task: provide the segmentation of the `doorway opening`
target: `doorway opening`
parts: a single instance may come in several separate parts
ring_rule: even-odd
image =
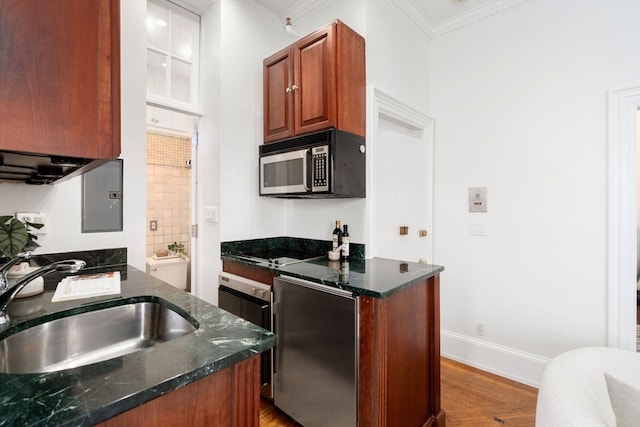
[[[200,14],[169,0],[148,0],[146,21],[147,39],[147,231],[146,241],[147,272],[181,289],[197,294],[197,285],[191,276],[191,270],[197,268],[193,249],[196,245],[197,227],[194,216],[197,211],[195,169],[197,162],[197,121],[201,115],[199,111],[200,35]]]
[[[155,130],[147,130],[147,166],[146,170],[147,188],[147,210],[146,215],[147,221],[146,254],[147,258],[162,258],[163,251],[175,246],[184,250],[183,255],[187,260],[191,253],[191,227],[192,217],[191,213],[192,199],[192,143],[190,137],[162,133]],[[188,263],[185,287],[187,291],[191,291],[190,269]]]
[[[368,240],[367,257],[398,257],[417,262],[432,263],[433,183],[434,122],[431,118],[374,87],[369,85],[367,98],[372,101],[368,103],[370,110],[367,114],[369,118],[367,149],[369,158],[377,164],[376,175],[371,174],[372,167],[368,169],[367,209],[370,213],[368,232]],[[397,226],[406,226],[410,232],[402,237]],[[387,208],[391,204],[399,207],[391,212]],[[395,224],[389,228],[385,224]],[[421,201],[416,204],[416,197]]]
[[[608,275],[608,333],[607,342],[608,346],[630,350],[637,350],[638,332],[637,322],[638,244],[638,228],[640,224],[638,217],[638,192],[640,192],[638,158],[638,111],[640,107],[640,86],[627,89],[609,92],[608,151]]]

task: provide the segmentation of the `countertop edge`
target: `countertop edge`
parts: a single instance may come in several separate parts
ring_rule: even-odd
[[[398,280],[399,284],[388,290],[382,291],[378,291],[368,288],[362,287],[350,282],[342,283],[338,280],[328,279],[320,276],[314,272],[299,271],[304,270],[305,266],[317,266],[318,263],[310,262],[304,262],[281,267],[276,267],[272,265],[249,262],[232,254],[223,254],[220,259],[235,262],[251,267],[268,270],[276,275],[285,275],[352,292],[356,295],[360,295],[383,299],[418,283],[440,274],[445,268],[439,265],[425,264],[417,263],[385,258],[357,259],[350,261],[356,269],[365,265],[368,261],[375,262],[377,260],[384,262],[398,263],[401,265],[406,265],[407,271],[412,267],[420,271],[406,280]],[[398,272],[398,277],[404,277],[402,272]],[[357,270],[351,273],[358,274]],[[318,262],[325,262],[328,260],[322,260]]]

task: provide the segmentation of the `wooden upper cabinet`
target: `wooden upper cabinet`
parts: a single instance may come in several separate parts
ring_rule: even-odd
[[[302,39],[293,46],[294,62],[294,80],[293,93],[295,116],[295,133],[299,134],[316,131],[335,126],[336,119],[335,115],[336,105],[336,69],[335,33],[334,24],[320,30]]]
[[[365,137],[365,104],[366,100],[365,49],[364,39],[339,20],[331,24],[301,39],[297,42],[264,60],[264,142],[272,142],[294,136],[322,130],[333,127]]]
[[[288,48],[271,56],[264,61],[263,84],[264,100],[264,130],[265,140],[273,141],[289,137],[294,135],[294,109],[292,101],[291,87],[293,84],[293,57],[291,48]]]
[[[1,0],[0,5],[0,150],[45,154],[93,159],[114,159],[120,154],[120,0]]]

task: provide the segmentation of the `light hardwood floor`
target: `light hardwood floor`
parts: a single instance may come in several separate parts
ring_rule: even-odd
[[[537,394],[537,389],[468,366],[448,359],[443,358],[441,365],[441,404],[446,413],[446,427],[533,427],[535,423],[535,413]],[[296,427],[301,426],[272,405],[269,401],[262,399],[261,404],[260,425],[264,427]]]

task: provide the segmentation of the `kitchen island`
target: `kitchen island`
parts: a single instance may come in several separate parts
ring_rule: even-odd
[[[276,276],[289,276],[348,291],[359,298],[358,393],[357,421],[359,426],[445,426],[445,414],[440,405],[440,342],[439,275],[445,267],[383,258],[364,259],[352,257],[347,266],[340,262],[330,261],[326,258],[326,247],[320,242],[281,237],[275,238],[223,243],[222,248],[223,271],[268,283]],[[280,266],[246,258],[258,253],[262,256],[284,252],[290,257],[296,252],[307,261]]]
[[[0,374],[0,426],[31,425],[35,426],[144,425],[194,425],[257,426],[259,413],[259,354],[275,345],[275,338],[273,334],[131,267],[125,267],[121,274],[121,295],[52,303],[53,292],[14,301],[10,304],[11,326],[0,333],[0,340],[12,334],[45,321],[85,311],[142,301],[156,302],[183,311],[197,327],[196,332],[127,355],[77,368],[48,373],[30,374]]]

